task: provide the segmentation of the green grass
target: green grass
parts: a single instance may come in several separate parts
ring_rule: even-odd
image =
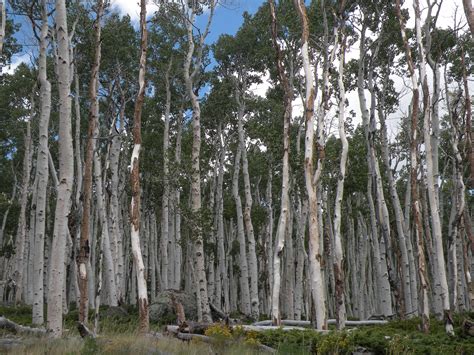
[[[279,354],[293,354],[297,355],[316,354],[350,354],[357,349],[365,349],[376,354],[474,354],[474,338],[463,335],[461,325],[464,318],[474,318],[474,313],[454,316],[455,336],[451,337],[446,334],[442,322],[431,319],[431,334],[424,334],[419,329],[419,319],[392,321],[384,325],[368,326],[342,331],[332,331],[326,335],[315,332],[310,329],[286,331],[279,329],[259,333],[236,330],[228,334],[221,334],[218,325],[211,336],[216,338],[212,346],[200,341],[183,342],[172,338],[159,339],[141,336],[136,331],[138,324],[138,317],[135,309],[127,309],[127,315],[105,317],[106,306],[101,311],[100,338],[84,340],[80,338],[76,329],[77,311],[72,309],[64,319],[64,338],[56,340],[20,337],[0,330],[0,337],[18,338],[22,345],[15,347],[13,353],[38,354],[155,354],[207,354],[212,353],[236,355],[250,355],[259,353],[255,345],[259,343],[269,346],[277,350]],[[0,306],[0,313],[11,320],[24,325],[31,325],[31,307],[24,306],[12,307]],[[160,331],[162,324],[151,324],[151,330]],[[89,319],[94,320],[92,311]]]

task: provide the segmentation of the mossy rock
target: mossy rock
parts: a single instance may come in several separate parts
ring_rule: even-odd
[[[176,296],[176,300],[182,304],[185,313],[186,319],[196,321],[197,319],[197,303],[194,294],[189,294],[182,291],[169,289],[158,293],[155,301],[150,305],[149,310],[150,321],[154,323],[159,323],[164,324],[175,323],[176,319],[176,314],[172,300],[172,295]]]

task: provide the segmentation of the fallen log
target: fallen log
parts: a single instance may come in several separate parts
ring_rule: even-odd
[[[175,325],[167,325],[165,328],[165,333],[167,334],[171,334],[175,335],[179,333],[179,327],[181,326]]]
[[[307,328],[296,326],[282,326],[262,325],[240,325],[238,326],[247,331],[251,331],[262,332],[270,330],[281,330],[285,331],[298,330],[309,330],[309,328]],[[326,330],[322,330],[310,329],[310,330],[322,333],[326,333],[330,331]]]
[[[0,316],[0,328],[2,329],[6,329],[18,334],[27,334],[31,335],[42,336],[46,335],[46,329],[42,328],[37,328],[25,326],[20,325],[10,320],[3,316]]]
[[[178,332],[176,335],[177,338],[184,341],[199,340],[209,344],[213,344],[216,340],[211,337],[199,334],[195,334],[185,333]],[[271,353],[276,353],[276,350],[268,346],[261,344],[257,344],[255,345],[259,350]],[[228,341],[229,345],[231,344],[231,341]]]
[[[184,333],[178,332],[176,335],[177,338],[181,340],[184,340],[189,341],[194,339],[198,339],[207,343],[211,343],[212,341],[213,340],[209,337],[204,335],[198,334]]]
[[[205,332],[209,327],[213,325],[212,323],[203,323],[188,321],[190,322],[185,322],[181,323],[178,327],[178,332],[182,333],[199,334],[205,334]]]
[[[344,323],[348,326],[356,326],[377,325],[386,324],[389,322],[386,320],[371,320],[355,321],[349,320]],[[311,322],[302,320],[298,321],[299,320],[282,320],[281,322],[283,326],[292,326],[307,327],[311,326]],[[272,326],[272,320],[265,320],[263,321],[255,322],[251,325],[258,326]],[[328,319],[327,322],[328,325],[332,325],[336,324],[336,319]]]

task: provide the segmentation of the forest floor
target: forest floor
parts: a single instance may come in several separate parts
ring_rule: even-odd
[[[285,331],[281,330],[272,330],[261,332],[244,331],[238,327],[231,330],[218,323],[205,332],[213,341],[209,344],[200,340],[184,341],[169,336],[155,336],[163,330],[163,324],[151,324],[152,336],[137,335],[137,315],[131,310],[124,316],[109,315],[104,307],[102,314],[100,334],[97,338],[81,339],[76,328],[77,311],[71,311],[65,318],[64,338],[53,340],[43,337],[35,337],[18,335],[5,330],[0,330],[0,353],[13,354],[132,354],[136,355],[145,354],[169,355],[167,354],[211,354],[248,355],[266,353],[258,346],[262,344],[274,349],[277,354],[454,354],[474,354],[474,337],[464,332],[462,326],[463,319],[474,317],[474,313],[458,315],[454,316],[455,326],[455,336],[449,336],[445,333],[443,324],[435,320],[431,320],[431,334],[424,334],[419,329],[419,319],[392,321],[384,325],[365,326],[344,331],[331,331],[324,335],[310,329]],[[31,307],[0,307],[0,314],[21,325],[31,325]]]

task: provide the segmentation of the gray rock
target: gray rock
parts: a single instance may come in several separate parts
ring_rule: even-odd
[[[150,321],[156,323],[158,322],[163,323],[172,323],[176,321],[176,313],[172,301],[171,294],[175,296],[177,301],[179,301],[183,306],[186,318],[186,320],[197,320],[197,303],[194,294],[188,294],[183,291],[169,289],[158,293],[155,302],[150,305],[149,310]]]

